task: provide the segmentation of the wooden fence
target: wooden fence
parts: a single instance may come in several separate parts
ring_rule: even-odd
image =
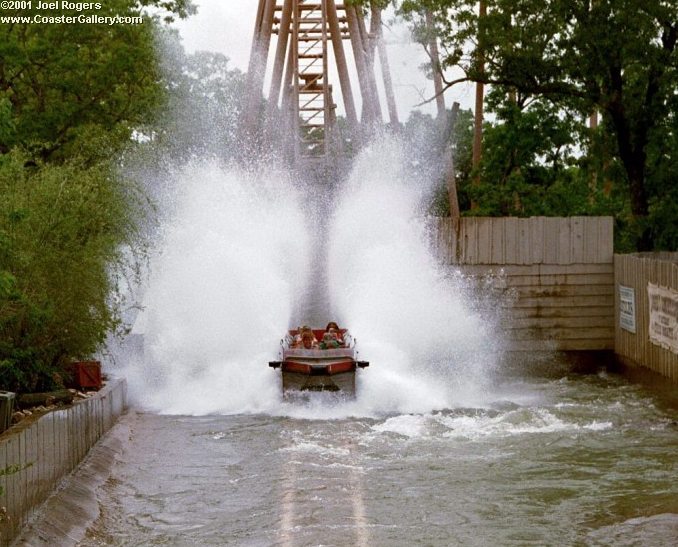
[[[623,363],[633,366],[644,366],[670,379],[674,382],[678,382],[678,305],[678,253],[640,253],[628,255],[614,255],[615,269],[615,351],[618,357]],[[651,316],[648,289],[655,294],[662,290],[666,296],[664,302],[658,299],[659,310],[656,306]],[[656,339],[654,332],[663,326],[666,330],[668,344]],[[655,324],[651,329],[651,318],[654,318]]]
[[[9,545],[38,507],[45,501],[62,479],[76,467],[102,435],[111,428],[126,407],[126,380],[113,380],[93,397],[74,404],[67,408],[47,413],[36,420],[26,419],[0,435],[0,469],[15,471],[0,478],[0,545]]]
[[[433,219],[433,243],[442,261],[458,269],[480,288],[493,287],[487,297],[488,303],[499,316],[508,351],[566,350],[612,350],[614,346],[614,298],[613,221],[612,217],[570,217],[494,218],[462,217],[458,239],[449,218]]]

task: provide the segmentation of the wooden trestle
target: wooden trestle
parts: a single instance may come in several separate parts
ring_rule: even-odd
[[[375,53],[379,52],[390,121],[393,126],[399,125],[385,47],[381,43],[381,9],[372,6],[368,33],[362,9],[328,0],[259,0],[247,80],[247,95],[242,121],[243,134],[250,136],[267,128],[259,126],[258,117],[272,36],[278,36],[273,62],[269,95],[269,111],[264,124],[279,123],[275,111],[278,107],[288,117],[295,163],[325,160],[331,155],[339,153],[336,136],[336,106],[329,75],[330,47],[338,76],[346,119],[353,139],[359,139],[361,128],[383,122],[374,68]],[[359,118],[356,110],[348,61],[343,44],[349,40],[362,103],[362,112]]]

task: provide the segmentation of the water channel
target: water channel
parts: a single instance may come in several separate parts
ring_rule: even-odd
[[[397,413],[337,419],[294,418],[295,408],[287,409],[289,415],[173,416],[133,411],[122,420],[131,430],[131,437],[109,480],[99,492],[100,518],[90,527],[81,546],[122,545],[333,545],[435,545],[671,545],[678,536],[678,424],[675,420],[675,406],[621,377],[602,372],[588,375],[557,373],[546,376],[505,375],[495,384],[485,405],[473,407],[453,407],[425,413]]]
[[[608,372],[576,375],[551,356],[540,362],[508,362],[496,324],[498,304],[470,289],[464,279],[432,257],[420,207],[425,188],[407,173],[400,144],[388,140],[361,153],[323,220],[302,207],[304,190],[280,173],[239,173],[208,163],[189,165],[177,177],[151,266],[141,314],[135,322],[136,349],[120,358],[119,372],[128,379],[133,410],[121,420],[125,441],[107,482],[95,492],[99,513],[79,546],[128,545],[347,546],[672,545],[678,536],[678,427],[675,402]],[[320,311],[358,335],[361,355],[372,364],[358,375],[357,399],[345,401],[320,393],[302,401],[282,401],[279,373],[265,366],[275,358],[280,335]],[[308,293],[318,269],[324,300],[304,309],[299,296]],[[313,268],[320,255],[328,257],[323,269]],[[312,227],[324,226],[320,238]]]

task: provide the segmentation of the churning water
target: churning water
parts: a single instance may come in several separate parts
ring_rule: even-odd
[[[501,347],[488,324],[479,318],[461,279],[442,271],[427,249],[426,229],[417,206],[425,190],[407,180],[398,143],[386,140],[364,151],[321,219],[308,205],[307,191],[276,171],[236,172],[211,164],[193,164],[177,175],[175,206],[166,220],[136,330],[144,333],[143,349],[125,370],[135,402],[147,411],[131,412],[116,427],[126,446],[112,470],[111,479],[97,492],[100,514],[79,546],[109,545],[376,546],[670,545],[678,536],[678,432],[674,408],[637,386],[607,374],[577,376],[561,371],[543,376],[555,363],[537,363],[530,376],[494,363]],[[326,305],[330,316],[351,329],[370,368],[360,372],[356,401],[337,401],[318,394],[305,403],[282,402],[279,373],[267,367],[284,329],[304,321],[311,278],[322,270],[323,297],[314,304]],[[317,226],[325,226],[324,237],[317,237]]]
[[[504,398],[481,406],[427,412],[329,420],[271,416],[265,414],[189,417],[130,413],[117,427],[130,439],[107,484],[99,491],[100,518],[91,526],[81,546],[124,545],[344,546],[407,547],[415,545],[441,546],[627,546],[660,547],[674,544],[678,533],[678,428],[672,411],[646,391],[617,377],[604,375],[503,378]]]
[[[249,173],[226,170],[212,163],[188,166],[177,174],[173,186],[177,189],[174,205],[164,222],[158,252],[152,260],[150,278],[143,302],[143,310],[134,329],[143,335],[143,350],[131,359],[125,371],[135,401],[156,411],[191,414],[248,412],[266,409],[279,395],[266,362],[274,355],[280,338],[287,327],[293,310],[295,296],[305,284],[309,259],[309,238],[301,209],[299,192],[288,183],[283,174],[274,172]]]
[[[165,221],[136,331],[143,331],[143,354],[132,358],[126,372],[135,400],[146,408],[169,414],[190,414],[266,412],[274,414],[344,416],[403,411],[423,412],[458,405],[482,396],[497,348],[488,327],[470,310],[461,280],[447,277],[429,251],[424,218],[418,207],[427,188],[419,181],[413,181],[406,175],[399,142],[385,137],[362,153],[347,180],[324,199],[309,196],[310,190],[277,171],[239,172],[208,163],[190,165],[176,175],[174,206]],[[288,327],[310,322],[302,313],[315,298],[315,308],[325,308],[318,326],[335,319],[358,339],[361,357],[371,362],[371,368],[359,374],[358,399],[337,405],[320,396],[301,406],[282,403],[279,373],[268,369],[267,362],[277,356],[280,338]],[[322,272],[322,291],[312,277]]]

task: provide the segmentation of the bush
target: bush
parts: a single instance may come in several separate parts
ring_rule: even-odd
[[[116,178],[104,164],[85,168],[75,164],[37,166],[17,153],[0,156],[0,194],[4,197],[0,203],[0,387],[19,392],[52,389],[61,385],[63,365],[72,359],[88,357],[101,346],[109,332],[120,328],[120,300],[116,298],[116,270],[126,259],[121,249],[138,241],[136,219],[140,218],[140,196],[133,186]]]

